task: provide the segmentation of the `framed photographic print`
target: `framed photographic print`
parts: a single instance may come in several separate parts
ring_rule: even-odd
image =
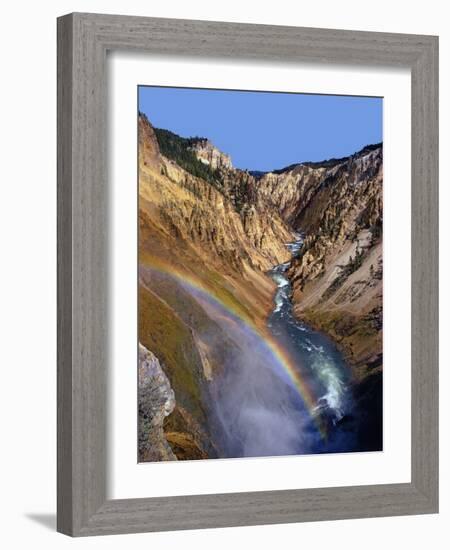
[[[438,512],[437,222],[438,94],[437,37],[71,13],[58,22],[58,531],[75,536]]]

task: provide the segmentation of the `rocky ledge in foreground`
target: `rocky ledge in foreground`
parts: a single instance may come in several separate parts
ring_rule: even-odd
[[[175,409],[175,396],[168,379],[163,370],[156,356],[139,342],[139,461],[164,461],[177,459],[166,439],[163,429],[164,420]]]

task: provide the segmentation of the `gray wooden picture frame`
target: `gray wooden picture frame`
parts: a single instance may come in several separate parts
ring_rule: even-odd
[[[438,37],[427,36],[165,19],[76,13],[58,18],[58,478],[57,531],[74,536],[266,524],[429,513],[438,512]],[[106,55],[109,50],[131,50],[153,54],[204,56],[280,61],[408,67],[412,75],[412,448],[412,478],[410,483],[118,500],[107,500],[106,450],[108,345],[108,194],[106,142],[107,90]]]

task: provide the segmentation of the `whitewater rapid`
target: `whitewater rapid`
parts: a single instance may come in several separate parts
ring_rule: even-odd
[[[354,428],[352,420],[353,406],[349,376],[350,370],[342,355],[333,342],[325,335],[313,329],[306,324],[295,318],[292,309],[292,287],[287,275],[293,259],[298,256],[303,244],[302,236],[298,233],[294,241],[286,245],[291,254],[291,261],[277,265],[268,273],[278,287],[274,297],[274,307],[268,321],[268,328],[289,352],[294,359],[299,372],[310,388],[315,398],[313,409],[307,412],[314,417],[320,417],[322,424],[326,426],[327,437],[315,439],[309,452],[340,452],[353,450],[354,443]],[[310,433],[314,433],[314,426],[311,422]]]
[[[300,252],[303,242],[301,235],[297,235],[294,241],[286,245],[291,254],[291,260],[276,266],[267,273],[277,284],[272,312],[267,320],[268,338],[242,320],[221,309],[218,316],[216,309],[209,303],[204,303],[209,315],[225,330],[231,341],[239,344],[234,348],[228,346],[221,375],[211,382],[212,401],[210,408],[215,441],[221,457],[246,457],[291,455],[336,452],[348,452],[357,450],[356,437],[358,415],[354,413],[349,376],[350,370],[343,357],[331,339],[295,318],[292,309],[292,289],[288,274],[292,261]],[[208,344],[217,345],[215,339],[209,335]]]

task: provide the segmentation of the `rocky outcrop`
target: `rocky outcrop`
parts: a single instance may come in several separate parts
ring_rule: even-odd
[[[214,170],[219,169],[224,169],[228,170],[232,168],[232,164],[231,157],[218,149],[207,139],[201,138],[197,138],[194,142],[191,147],[198,159],[208,165]]]
[[[166,417],[172,413],[175,407],[175,396],[168,379],[163,370],[156,356],[139,342],[139,374],[138,378],[139,428],[139,457],[141,461],[155,461],[176,460],[176,457],[168,443],[163,430],[163,424]]]

